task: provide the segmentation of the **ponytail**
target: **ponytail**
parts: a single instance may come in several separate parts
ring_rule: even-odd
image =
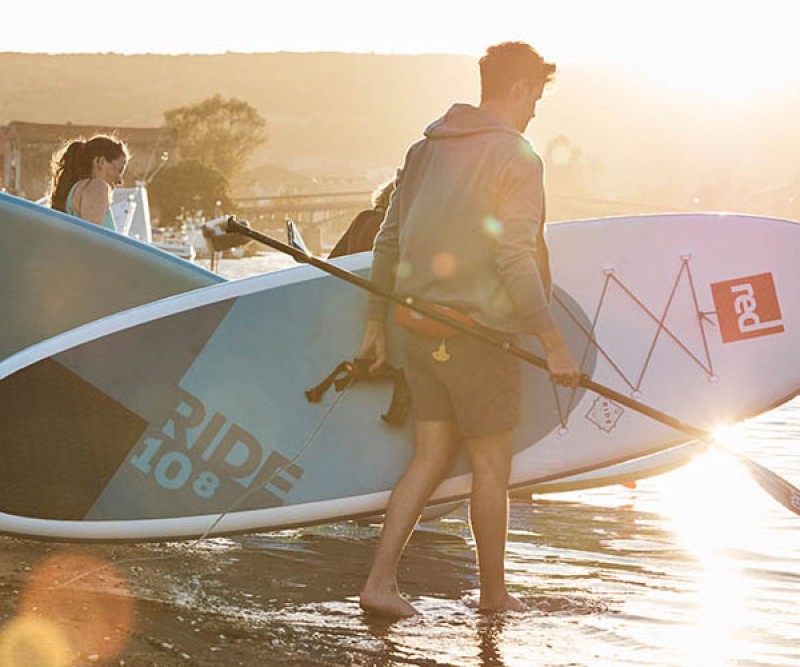
[[[87,159],[86,142],[82,140],[76,140],[67,145],[61,152],[54,157],[52,169],[52,183],[51,208],[66,212],[66,203],[69,192],[73,185],[80,180],[89,176],[91,172],[91,162]]]
[[[87,141],[76,139],[54,154],[51,169],[51,207],[62,212],[66,212],[66,203],[71,188],[79,181],[91,177],[93,160],[98,156],[102,156],[111,161],[123,155],[128,156],[128,152],[123,142],[111,137],[103,135],[97,135]]]

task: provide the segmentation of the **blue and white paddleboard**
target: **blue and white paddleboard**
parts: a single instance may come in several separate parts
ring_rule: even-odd
[[[0,470],[0,532],[64,539],[167,539],[270,529],[380,513],[412,453],[411,424],[391,428],[379,418],[389,408],[391,382],[358,383],[339,394],[331,390],[320,403],[308,403],[304,392],[319,383],[340,361],[354,357],[360,342],[366,298],[363,291],[310,267],[305,266],[217,285],[108,316],[35,345],[0,362],[0,434],[5,465]],[[554,312],[584,372],[597,381],[693,425],[706,429],[755,415],[794,396],[800,388],[800,368],[791,362],[800,336],[800,225],[785,221],[742,216],[697,214],[620,218],[553,224],[549,229],[555,285]],[[532,367],[524,371],[523,420],[517,437],[512,486],[533,489],[667,450],[689,439],[685,435],[590,392],[555,388],[544,373]],[[440,503],[468,496],[470,484],[467,462],[461,460],[433,496]],[[340,259],[339,265],[364,275],[371,261],[368,253]],[[535,339],[524,344],[537,351]]]
[[[99,318],[172,295],[223,282],[223,278],[152,247],[86,222],[17,197],[0,193],[0,306],[2,310],[2,326],[0,330],[0,359],[42,340]]]

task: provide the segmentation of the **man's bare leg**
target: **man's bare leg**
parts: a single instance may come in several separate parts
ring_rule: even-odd
[[[417,610],[400,595],[396,580],[397,569],[402,551],[427,501],[451,466],[457,446],[457,429],[452,421],[431,421],[416,423],[416,444],[413,458],[391,495],[372,566],[360,598],[360,606],[367,612],[389,617],[403,617],[417,614]]]
[[[470,508],[470,520],[477,547],[480,578],[480,608],[484,610],[508,611],[525,609],[525,605],[508,593],[505,584],[505,554],[508,520],[508,496],[507,492],[513,449],[513,430],[482,437],[465,439],[473,473],[473,481]]]

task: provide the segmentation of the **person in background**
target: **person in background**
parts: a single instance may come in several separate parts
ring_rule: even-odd
[[[361,211],[352,221],[346,231],[329,254],[329,258],[333,258],[360,252],[372,251],[374,241],[389,206],[392,194],[395,189],[395,181],[391,180],[378,187],[372,194],[372,209]]]
[[[113,189],[122,184],[122,179],[129,157],[128,150],[123,142],[112,137],[101,135],[97,135],[86,141],[74,140],[53,156],[51,195],[51,207],[114,231],[116,229],[111,207]]]
[[[523,42],[508,42],[488,48],[480,62],[481,98],[479,106],[458,103],[425,130],[425,138],[410,147],[396,181],[396,190],[375,242],[371,278],[375,285],[420,299],[436,309],[455,311],[513,344],[519,335],[537,335],[544,349],[552,381],[575,387],[581,373],[550,313],[548,276],[543,276],[544,239],[540,233],[544,201],[542,161],[522,134],[535,114],[538,101],[556,68]],[[506,589],[504,563],[508,518],[508,490],[515,430],[519,422],[521,368],[517,359],[470,336],[445,341],[424,328],[425,317],[406,320],[405,365],[416,423],[414,456],[390,497],[374,560],[359,600],[366,612],[391,617],[409,616],[418,612],[398,591],[397,573],[400,556],[425,504],[449,470],[460,445],[465,447],[473,474],[470,507],[471,526],[476,541],[480,579],[480,608],[489,611],[521,610],[525,606]],[[373,359],[375,372],[387,361],[385,323],[388,307],[386,300],[371,296],[359,358]]]

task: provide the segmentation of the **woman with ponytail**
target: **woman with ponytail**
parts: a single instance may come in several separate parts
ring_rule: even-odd
[[[97,135],[87,141],[77,140],[72,142],[54,156],[53,161],[51,207],[115,231],[115,227],[113,215],[110,209],[113,189],[122,183],[122,178],[128,159],[128,152],[124,143],[108,136]]]

